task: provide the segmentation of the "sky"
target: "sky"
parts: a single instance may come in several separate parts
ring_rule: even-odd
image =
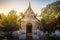
[[[20,12],[24,13],[28,7],[29,6],[29,2],[30,2],[32,9],[35,13],[40,14],[41,13],[41,9],[45,7],[46,7],[46,5],[50,4],[56,1],[57,0],[0,0],[0,13],[8,14],[9,11],[13,10],[17,11],[17,14],[22,13]]]

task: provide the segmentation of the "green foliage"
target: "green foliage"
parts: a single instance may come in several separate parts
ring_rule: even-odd
[[[20,25],[19,24],[18,19],[17,21],[18,17],[16,14],[16,11],[13,10],[9,12],[8,15],[1,14],[0,24],[0,28],[3,27],[2,31],[3,29],[3,31],[12,32],[18,30],[19,30]]]
[[[4,27],[4,25],[7,25],[5,23],[7,19],[7,18],[2,12],[0,22],[0,27]]]
[[[4,13],[0,14],[0,33],[1,31],[5,33],[5,35],[7,38],[7,40],[11,40],[12,34],[14,31],[18,31],[20,27],[20,22],[18,22],[18,18],[19,18],[17,14],[16,15],[16,11],[12,10],[7,14],[9,15],[6,15],[2,14]]]
[[[47,23],[51,23],[53,20],[54,22],[54,20],[59,13],[60,11],[60,1],[56,1],[56,2],[50,4],[45,7],[42,11],[41,15],[43,18]]]
[[[41,22],[43,29],[43,31],[48,31],[50,33],[55,31],[56,29],[56,25],[59,24],[60,24],[60,20],[59,22],[60,18],[60,0],[58,1],[57,1],[53,3],[49,4],[44,8],[42,9],[41,18],[42,16]],[[59,26],[59,28],[60,28],[60,27]]]
[[[58,13],[60,10],[60,1],[56,1],[56,2],[50,4],[46,6],[47,7],[43,9],[42,12],[43,14],[47,14]]]

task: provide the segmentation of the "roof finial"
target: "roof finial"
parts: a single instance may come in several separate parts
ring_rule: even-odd
[[[31,7],[30,0],[29,2],[29,9]]]
[[[30,6],[30,2],[29,0],[29,4]]]

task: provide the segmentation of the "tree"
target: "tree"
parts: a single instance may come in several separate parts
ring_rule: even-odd
[[[12,32],[19,29],[18,20],[17,21],[18,18],[16,14],[16,11],[12,10],[12,12],[11,10],[7,16],[8,27],[7,25],[6,28],[7,26],[8,31],[12,31]],[[9,28],[10,29],[8,29],[8,28]],[[7,31],[7,30],[6,29],[6,31]]]
[[[56,30],[56,26],[58,22],[56,21],[59,19],[60,19],[59,17],[58,19],[58,14],[60,17],[59,13],[60,15],[60,1],[56,1],[56,2],[49,4],[44,8],[42,10],[41,17],[42,17],[41,21],[42,25],[44,31],[48,31],[50,33]]]
[[[1,20],[0,24],[2,24],[0,25],[1,27],[4,27],[2,28],[2,31],[4,31],[6,33],[7,38],[9,39],[10,38],[12,37],[12,34],[15,31],[19,30],[19,27],[21,27],[19,26],[19,23],[17,19],[18,19],[18,16],[16,15],[16,11],[13,10],[8,13],[8,15],[4,15],[4,14],[1,15],[1,19],[0,20]],[[1,25],[2,25],[2,26]]]
[[[56,1],[56,2],[49,4],[44,8],[43,7],[41,15],[48,23],[52,22],[56,17],[60,11],[60,1]],[[48,20],[49,21],[47,21],[47,20]]]
[[[4,23],[6,23],[7,17],[2,13],[0,16],[1,16],[0,23],[0,29],[6,26],[3,25],[7,25]]]

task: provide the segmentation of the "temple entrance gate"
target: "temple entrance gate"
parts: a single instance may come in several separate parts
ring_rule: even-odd
[[[29,22],[26,26],[26,38],[27,40],[31,40],[32,38],[32,24],[30,23]]]

